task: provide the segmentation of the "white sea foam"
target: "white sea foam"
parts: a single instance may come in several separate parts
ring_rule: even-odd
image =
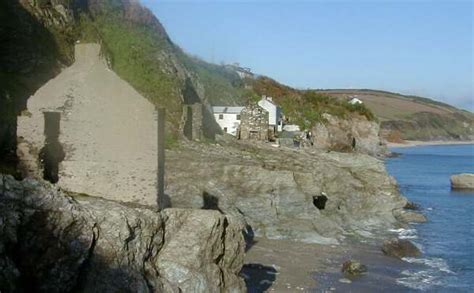
[[[449,267],[445,260],[441,258],[416,258],[406,257],[402,259],[410,263],[422,264],[427,266],[431,268],[433,268],[446,273],[455,274],[449,268]]]
[[[400,228],[398,229],[391,229],[388,231],[392,232],[397,233],[399,238],[402,239],[416,239],[418,238],[416,229],[408,229]]]
[[[428,269],[419,271],[410,270],[406,270],[402,271],[401,275],[404,276],[397,279],[397,283],[398,283],[413,289],[423,290],[427,290],[434,286],[439,286],[443,284],[440,280],[442,277],[443,273],[454,274],[449,268],[445,260],[440,258],[411,258],[407,257],[402,259],[408,263],[420,264],[425,265]]]
[[[397,278],[396,282],[410,288],[420,290],[425,290],[429,289],[433,286],[441,285],[442,284],[433,273],[433,270],[420,271],[404,270],[401,274],[405,277]]]

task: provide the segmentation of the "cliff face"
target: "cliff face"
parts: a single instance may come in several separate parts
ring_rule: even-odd
[[[0,180],[0,283],[1,292],[28,292],[32,291],[59,292],[81,291],[86,292],[245,292],[244,281],[237,276],[243,264],[245,243],[241,231],[243,226],[234,218],[215,211],[170,209],[159,213],[145,207],[125,205],[92,197],[68,196],[47,183],[30,180],[16,181],[11,177],[1,175]]]
[[[329,114],[323,114],[324,122],[317,123],[312,129],[312,141],[314,146],[321,149],[346,152],[353,151],[374,156],[387,154],[388,150],[382,141],[380,134],[380,128],[378,123],[374,121],[368,121],[364,116],[355,116],[344,119],[339,118]]]

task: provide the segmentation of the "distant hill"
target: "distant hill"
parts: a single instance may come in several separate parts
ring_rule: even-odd
[[[385,135],[387,138],[395,140],[399,139],[412,140],[470,140],[474,139],[474,114],[468,111],[458,109],[450,105],[427,98],[416,96],[404,95],[390,92],[364,89],[333,89],[331,90],[319,90],[318,92],[330,95],[339,99],[347,99],[350,97],[356,97],[364,102],[369,109],[378,117]]]

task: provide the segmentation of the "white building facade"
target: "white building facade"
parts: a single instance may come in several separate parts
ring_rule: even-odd
[[[245,108],[240,106],[229,107],[221,106],[212,106],[214,117],[216,121],[224,132],[235,136],[237,135],[237,131],[240,125],[241,121],[241,111]]]
[[[275,133],[276,131],[281,132],[283,129],[283,124],[282,113],[281,108],[274,103],[271,97],[263,96],[261,100],[258,103],[258,105],[267,111],[268,111],[269,115],[269,126],[273,128]]]

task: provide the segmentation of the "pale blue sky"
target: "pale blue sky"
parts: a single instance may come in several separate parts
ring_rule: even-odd
[[[164,25],[172,40],[190,54],[196,55],[207,61],[228,63],[239,62],[244,66],[250,67],[256,73],[267,75],[281,82],[297,88],[372,88],[431,97],[470,110],[474,110],[473,49],[473,1],[264,1],[180,1],[140,0],[151,9]]]

